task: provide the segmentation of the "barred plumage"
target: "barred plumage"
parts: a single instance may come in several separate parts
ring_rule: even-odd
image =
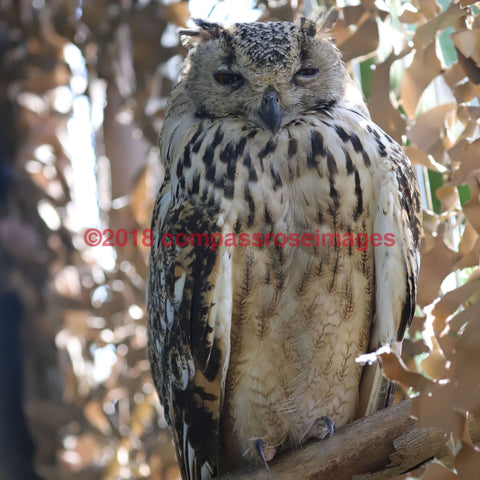
[[[418,240],[421,232],[419,196],[414,173],[400,146],[371,121],[364,106],[355,97],[337,49],[325,38],[330,16],[321,22],[239,24],[229,28],[200,21],[198,30],[182,32],[193,46],[185,67],[184,76],[169,100],[160,140],[161,157],[167,172],[153,215],[154,244],[152,248],[148,284],[149,348],[153,378],[175,439],[183,479],[205,479],[258,459],[258,439],[267,460],[282,449],[298,446],[311,437],[324,437],[329,429],[325,417],[338,426],[385,404],[386,389],[365,379],[355,357],[379,346],[401,340],[415,308]],[[197,245],[200,238],[209,239],[211,244]]]

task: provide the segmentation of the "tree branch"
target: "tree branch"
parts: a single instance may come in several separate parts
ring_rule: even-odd
[[[398,404],[351,423],[337,430],[332,438],[310,443],[301,449],[292,453],[286,452],[270,464],[270,472],[263,467],[256,471],[237,471],[220,476],[217,480],[270,480],[274,478],[280,480],[303,479],[316,480],[382,480],[407,471],[434,457],[442,457],[450,455],[446,442],[449,436],[434,428],[420,428],[416,420],[410,417],[411,400],[406,400]],[[471,432],[473,442],[480,441],[480,434],[478,430]]]

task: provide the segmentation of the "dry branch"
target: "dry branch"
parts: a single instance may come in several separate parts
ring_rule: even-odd
[[[356,421],[339,429],[332,438],[308,444],[302,449],[292,453],[283,455],[270,465],[270,473],[264,468],[257,471],[240,471],[227,474],[217,478],[224,480],[269,480],[273,478],[281,480],[301,479],[342,480],[377,480],[386,479],[409,470],[433,457],[444,457],[450,454],[446,444],[448,437],[442,431],[431,428],[420,428],[416,420],[409,416],[411,400],[406,400],[398,404]],[[479,430],[471,433],[474,442],[480,440]]]

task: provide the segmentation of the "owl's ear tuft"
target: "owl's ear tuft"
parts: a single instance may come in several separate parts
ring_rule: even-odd
[[[300,28],[306,37],[312,38],[324,38],[328,37],[329,32],[337,20],[339,15],[339,12],[337,8],[332,8],[324,13],[319,15],[316,19],[304,18],[304,17],[300,19]]]
[[[333,26],[337,20],[339,16],[339,10],[336,8],[332,8],[319,18],[317,22],[317,33],[323,33],[328,32]]]
[[[198,30],[190,29],[180,30],[179,33],[183,45],[189,46],[193,46],[204,41],[220,38],[225,32],[223,26],[217,23],[210,22],[200,19],[193,19],[194,23],[201,28]]]
[[[325,38],[330,30],[333,26],[338,18],[339,13],[337,8],[332,8],[325,13],[321,14],[316,20],[303,17],[300,20],[300,28],[306,37],[313,38],[311,39],[321,37]]]
[[[306,36],[314,38],[316,35],[317,31],[317,27],[315,22],[311,20],[304,17],[300,18],[300,28],[301,30]]]

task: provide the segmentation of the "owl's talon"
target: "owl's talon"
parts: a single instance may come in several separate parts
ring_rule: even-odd
[[[255,442],[255,448],[259,456],[262,460],[267,470],[269,470],[268,461],[272,460],[276,453],[276,448],[267,445],[265,441],[261,439],[257,439]]]
[[[330,418],[325,416],[324,416],[320,418],[325,424],[328,430],[329,437],[332,437],[334,433],[334,424]]]
[[[308,437],[311,438],[323,439],[327,437],[332,437],[334,433],[334,424],[330,418],[325,416],[321,416],[323,417],[318,418],[310,428]]]

